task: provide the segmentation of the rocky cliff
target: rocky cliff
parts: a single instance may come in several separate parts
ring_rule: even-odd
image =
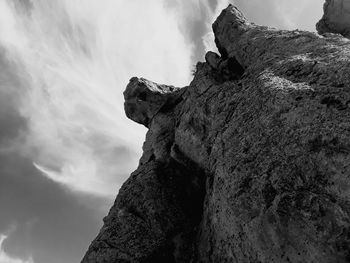
[[[338,35],[322,37],[310,32],[277,30],[249,23],[238,9],[231,5],[222,12],[213,25],[216,43],[220,54],[208,52],[204,63],[198,63],[193,81],[188,87],[180,88],[157,84],[141,78],[132,78],[125,91],[125,111],[129,118],[147,127],[148,131],[139,166],[121,188],[114,204],[104,221],[104,225],[83,259],[82,263],[147,262],[226,262],[249,263],[350,262],[350,45],[348,40]]]

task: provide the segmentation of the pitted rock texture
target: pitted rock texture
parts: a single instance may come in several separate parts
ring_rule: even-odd
[[[124,93],[126,113],[127,117],[128,117],[136,122],[145,125],[147,128],[150,121],[151,122],[154,116],[164,107],[168,107],[173,103],[175,103],[178,98],[176,91],[180,89],[172,86],[160,85],[142,78],[140,79],[133,77],[130,81]]]
[[[324,7],[324,14],[321,20],[316,25],[317,30],[320,34],[329,33],[338,33],[350,39],[350,0],[326,0]]]
[[[114,204],[104,221],[104,225],[83,259],[82,263],[145,262],[163,262],[310,263],[350,262],[350,45],[348,40],[336,35],[321,37],[309,32],[277,30],[249,23],[238,9],[230,5],[219,16],[213,26],[219,54],[207,53],[205,63],[198,63],[194,79],[188,87],[179,89],[153,83],[133,77],[125,92],[125,108],[127,116],[149,128],[143,148],[144,152],[138,168],[121,188]]]

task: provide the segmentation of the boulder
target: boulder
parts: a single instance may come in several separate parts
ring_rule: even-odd
[[[342,34],[344,36],[348,38],[350,37],[350,0],[327,0],[324,4],[324,14],[321,20],[317,23],[316,27],[319,34],[332,33]]]

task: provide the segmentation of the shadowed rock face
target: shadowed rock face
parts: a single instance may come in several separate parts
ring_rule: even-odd
[[[317,30],[320,34],[329,33],[338,33],[348,38],[350,37],[350,0],[326,0],[324,7],[324,14],[321,20],[316,25]]]
[[[128,117],[149,128],[139,166],[121,188],[99,234],[92,243],[82,262],[86,263],[141,262],[227,262],[246,263],[255,262],[302,263],[350,262],[350,41],[339,36],[323,37],[305,31],[283,31],[255,25],[248,22],[236,8],[231,5],[220,14],[213,27],[220,55],[208,52],[205,63],[198,63],[194,78],[189,86],[181,89],[156,84],[143,79],[133,78],[125,91],[125,110]]]

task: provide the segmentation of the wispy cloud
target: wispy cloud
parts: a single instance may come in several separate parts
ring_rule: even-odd
[[[34,263],[33,259],[31,258],[27,259],[29,260],[24,260],[17,258],[13,257],[9,255],[4,251],[3,246],[4,243],[7,238],[7,236],[2,234],[0,234],[0,262],[3,263]]]
[[[118,187],[137,164],[145,131],[142,127],[127,120],[124,114],[122,92],[131,76],[138,75],[160,82],[183,86],[189,82],[191,63],[191,52],[179,28],[177,19],[169,13],[168,9],[157,2],[110,0],[97,1],[87,0],[83,6],[79,0],[36,0],[32,2],[31,10],[26,13],[7,0],[0,0],[0,44],[6,50],[8,58],[16,65],[18,75],[25,84],[22,91],[20,107],[21,112],[28,122],[28,131],[22,148],[23,152],[31,157],[36,167],[47,177],[72,189],[107,196],[114,196]]]
[[[214,38],[211,27],[217,15],[229,4],[230,0],[191,0],[187,1],[177,0],[165,0],[165,2],[172,12],[178,22],[181,33],[185,36],[188,44],[188,49],[191,49],[192,53],[193,63],[195,63],[199,60],[203,61],[205,51],[212,50],[216,50],[214,42]]]

